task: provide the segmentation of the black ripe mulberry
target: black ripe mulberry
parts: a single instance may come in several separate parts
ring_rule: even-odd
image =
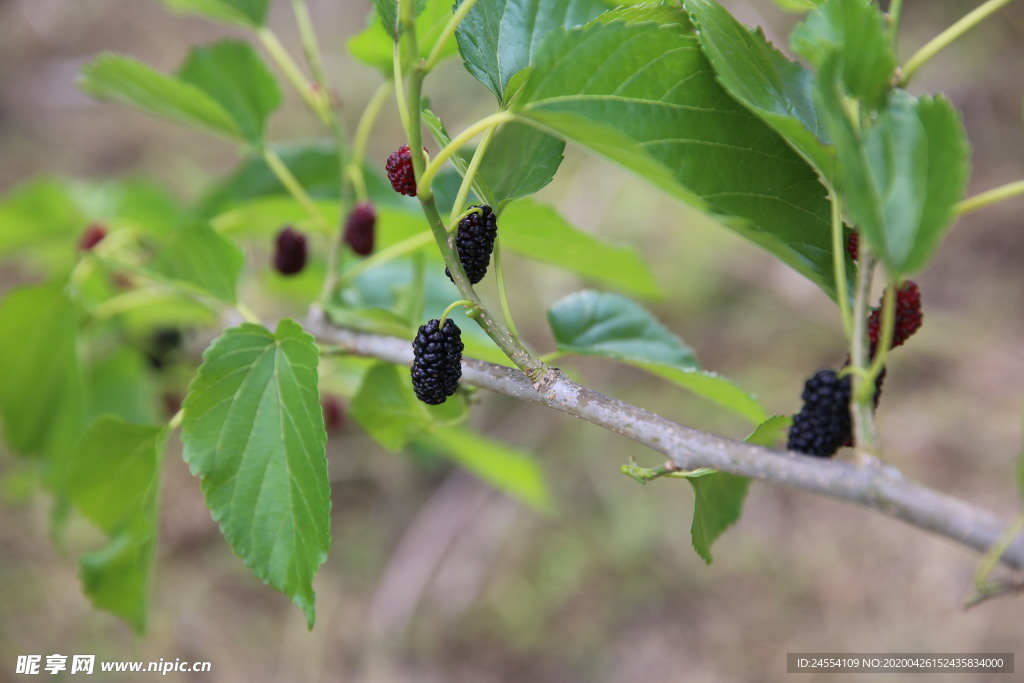
[[[489,205],[475,205],[471,209],[480,209],[479,213],[475,212],[468,215],[459,222],[455,243],[459,259],[471,284],[476,284],[482,280],[487,271],[497,232],[496,216]],[[446,268],[446,273],[451,280],[451,272]]]
[[[433,319],[421,326],[413,342],[414,359],[411,371],[413,387],[417,397],[422,401],[430,405],[440,404],[456,392],[462,372],[461,366],[463,346],[460,328],[448,317],[443,327],[439,327],[439,320]]]
[[[305,235],[291,227],[285,227],[277,234],[273,262],[276,269],[283,275],[289,276],[301,272],[305,266],[307,258],[307,243]]]
[[[353,209],[346,219],[343,240],[357,255],[366,256],[374,250],[375,238],[376,212],[373,204],[369,202],[360,202]]]
[[[849,374],[840,378],[832,369],[822,369],[806,382],[802,396],[804,404],[799,413],[794,416],[787,443],[787,449],[821,457],[830,457],[849,440],[852,433],[852,423],[849,405],[851,396],[851,382]]]
[[[906,280],[897,291],[894,327],[891,348],[895,348],[905,343],[921,326],[923,322],[922,303],[919,287],[914,281]],[[870,354],[872,358],[878,345],[881,331],[881,309],[872,309],[868,322],[868,331],[870,342]]]
[[[416,182],[411,152],[408,145],[404,145],[388,157],[386,164],[387,176],[394,190],[400,194],[415,197],[417,193]]]

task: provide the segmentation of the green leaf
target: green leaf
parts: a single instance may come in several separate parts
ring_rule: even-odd
[[[6,441],[13,450],[26,455],[52,455],[76,439],[82,424],[84,393],[77,353],[78,311],[61,286],[44,285],[18,288],[7,295],[0,306],[0,360],[0,416]]]
[[[746,442],[760,445],[772,448],[777,448],[784,439],[787,429],[792,425],[792,416],[788,415],[775,415],[765,418],[749,436],[745,440]]]
[[[631,294],[648,298],[659,298],[661,294],[650,270],[637,250],[631,247],[612,245],[574,228],[552,207],[528,199],[509,203],[499,218],[501,246],[503,250],[514,253],[577,273],[591,280],[613,286]]]
[[[720,83],[731,95],[785,138],[793,148],[816,167],[823,177],[832,178],[835,164],[834,153],[815,108],[813,99],[814,75],[797,63],[790,61],[767,40],[761,30],[752,31],[738,22],[716,0],[685,0],[685,5],[699,30],[698,37],[705,56],[713,67]]]
[[[162,427],[129,424],[109,416],[98,420],[82,435],[69,466],[67,495],[74,506],[109,537],[109,542],[104,548],[81,558],[81,574],[86,593],[96,606],[129,621],[139,633],[144,632],[148,613],[148,595],[158,517],[159,465],[161,461],[166,432]]]
[[[680,368],[653,363],[629,361],[630,364],[684,388],[729,410],[755,424],[759,423],[767,418],[767,413],[757,398],[730,379],[716,373],[695,368]]]
[[[802,13],[813,9],[820,5],[825,0],[774,0],[775,4],[784,10],[796,13]]]
[[[375,10],[365,30],[353,36],[347,41],[346,46],[350,54],[357,59],[379,70],[386,76],[393,77],[393,56],[394,42],[393,33],[385,28],[385,21],[378,21],[377,17],[380,13]],[[415,22],[418,41],[418,57],[424,59],[428,57],[436,42],[453,13],[453,0],[427,0]],[[440,53],[440,61],[457,53],[457,45],[453,36],[443,46]],[[407,63],[411,63],[410,55],[405,55]]]
[[[234,302],[236,296],[235,289],[244,264],[244,257],[241,251],[234,243],[202,224],[192,224],[178,229],[157,255],[150,267],[157,273],[177,282],[193,286],[202,292],[223,301]]]
[[[265,25],[270,0],[163,0],[165,5],[174,11],[198,15],[213,20],[253,28],[259,28]]]
[[[365,376],[358,392],[352,402],[350,412],[363,429],[380,444],[391,451],[399,452],[414,438],[428,431],[432,426],[432,420],[424,404],[419,401],[414,394],[408,370],[385,363],[377,363]]]
[[[83,67],[80,88],[96,98],[117,100],[152,114],[235,139],[241,139],[243,135],[232,117],[216,99],[198,87],[174,77],[159,72],[131,58],[105,52]]]
[[[373,4],[382,26],[388,35],[392,36],[396,41],[403,31],[400,20],[400,8],[401,0],[372,0]],[[415,0],[413,7],[413,18],[416,19],[426,6],[428,0]]]
[[[841,63],[841,78],[848,93],[859,99],[871,109],[876,109],[884,104],[896,66],[891,37],[880,9],[869,0],[829,0],[808,15],[805,21],[793,30],[790,41],[792,48],[820,71],[826,60],[835,54]]]
[[[493,193],[494,209],[500,213],[503,206],[509,201],[535,193],[550,183],[563,159],[564,141],[524,124],[512,123],[502,127],[492,139],[479,171],[487,181]]]
[[[830,210],[824,187],[818,181],[816,173],[770,128],[724,92],[702,53],[684,12],[664,7],[634,8],[623,16],[636,20],[632,23],[611,20],[563,33],[544,43],[515,106],[516,113],[619,164],[680,199],[695,206],[739,234],[765,248],[835,296],[830,238]],[[678,23],[639,22],[644,16],[662,22],[666,15],[677,16]]]
[[[692,350],[637,303],[621,295],[587,290],[568,295],[553,305],[547,313],[559,352],[606,357],[617,360],[659,364],[680,368],[695,368],[697,364]]]
[[[313,576],[325,560],[329,545],[330,495],[325,454],[326,436],[317,388],[318,350],[314,340],[295,322],[284,319],[273,333],[258,325],[246,324],[225,331],[204,353],[203,362],[183,404],[182,440],[185,460],[201,479],[205,500],[227,541],[257,577],[284,593],[305,612],[310,629],[315,619]]]
[[[532,455],[476,433],[457,428],[440,429],[420,445],[430,450],[439,450],[461,466],[492,486],[538,511],[545,512],[552,510],[553,503],[543,472]]]
[[[198,87],[219,103],[232,118],[241,134],[252,144],[258,145],[262,142],[267,116],[281,104],[281,93],[274,78],[250,44],[244,42],[228,40],[190,50],[189,56],[177,73],[178,78],[184,82]]]
[[[508,103],[508,83],[519,71],[533,64],[535,56],[544,40],[557,30],[582,25],[596,17],[607,9],[600,0],[478,0],[459,26],[456,34],[460,51],[468,71],[495,94],[502,104]],[[459,6],[466,0],[458,0]]]
[[[844,106],[836,75],[837,64],[833,59],[821,72],[821,98],[837,148],[839,161],[844,171],[844,195],[848,212],[861,231],[862,238],[869,244],[885,265],[890,277],[910,275],[926,267],[952,222],[956,203],[964,196],[969,172],[969,148],[960,116],[950,102],[941,96],[916,98],[900,90],[893,93],[886,108],[866,127],[858,128],[852,123]]]
[[[140,353],[135,349],[125,346],[115,350],[92,367],[89,379],[89,418],[97,418],[103,415],[113,415],[128,423],[141,424],[154,423],[159,420],[157,412],[157,386]]]

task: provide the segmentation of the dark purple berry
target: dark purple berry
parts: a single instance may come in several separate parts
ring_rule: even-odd
[[[344,407],[340,399],[336,396],[329,394],[325,394],[321,400],[321,404],[324,420],[325,430],[329,433],[335,433],[340,431],[344,426],[346,419]]]
[[[923,324],[922,302],[919,287],[914,281],[906,280],[897,291],[894,327],[892,341],[890,348],[895,348],[905,343]],[[877,348],[881,331],[881,311],[878,307],[871,311],[868,321],[868,332],[870,343],[870,354],[872,358]]]
[[[461,364],[463,347],[460,328],[448,317],[443,327],[439,327],[439,321],[435,318],[420,326],[413,343],[414,359],[411,370],[412,383],[417,398],[430,405],[440,404],[456,392],[462,372]]]
[[[85,251],[90,251],[101,241],[106,237],[107,232],[104,226],[99,223],[91,223],[82,234],[78,243],[78,249]]]
[[[289,276],[301,272],[305,266],[307,258],[307,243],[305,235],[289,226],[282,229],[277,235],[273,260],[275,268],[283,275]]]
[[[375,238],[376,212],[372,202],[360,202],[353,209],[346,219],[343,240],[358,256],[368,256],[374,250]]]
[[[854,230],[848,234],[846,242],[846,250],[852,260],[857,261],[859,257],[859,235],[858,231]]]
[[[411,152],[408,145],[404,145],[389,156],[386,165],[387,176],[394,190],[401,194],[413,197],[417,195],[417,189]]]
[[[496,216],[489,205],[478,205],[469,208],[480,209],[479,213],[475,212],[468,215],[459,222],[455,243],[459,259],[472,285],[481,281],[486,274],[497,233]],[[446,273],[451,280],[451,272],[446,268]]]
[[[799,413],[794,416],[787,443],[787,449],[821,457],[830,457],[851,438],[852,430],[852,421],[849,407],[851,395],[851,382],[849,374],[840,378],[832,369],[822,369],[806,382],[802,396],[804,403]]]

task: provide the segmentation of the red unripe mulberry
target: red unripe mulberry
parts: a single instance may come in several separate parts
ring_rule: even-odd
[[[99,223],[91,223],[82,234],[78,243],[78,249],[85,251],[90,251],[101,241],[106,237],[107,232],[104,226]]]
[[[386,163],[387,176],[394,190],[400,194],[415,197],[417,193],[416,181],[410,148],[408,145],[404,145],[395,152],[390,155]]]
[[[358,255],[366,257],[374,250],[375,238],[376,212],[372,202],[360,202],[353,209],[346,219],[343,241]]]

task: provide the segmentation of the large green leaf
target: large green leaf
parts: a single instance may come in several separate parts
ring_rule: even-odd
[[[969,148],[960,116],[950,102],[941,96],[916,98],[903,91],[893,92],[886,107],[866,126],[858,126],[849,118],[838,77],[838,59],[827,62],[819,75],[821,99],[844,173],[843,187],[847,210],[861,231],[862,236],[884,263],[891,277],[908,275],[925,268],[952,222],[956,203],[964,196],[969,170]]]
[[[741,24],[715,0],[685,0],[684,4],[699,29],[698,37],[705,56],[713,67],[720,83],[735,98],[779,133],[826,178],[832,178],[834,170],[834,153],[814,106],[813,91],[814,75],[799,64],[790,61],[769,42],[760,30],[752,31]]]
[[[393,59],[394,41],[393,32],[384,27],[388,20],[381,21],[377,18],[385,16],[375,8],[365,30],[353,36],[347,41],[346,46],[350,54],[357,59],[380,70],[385,76],[393,76]],[[427,0],[422,10],[416,18],[417,45],[420,59],[428,57],[441,33],[451,18],[453,10],[453,0]],[[444,59],[457,53],[457,45],[454,37],[450,37],[440,50],[440,59]],[[411,63],[411,55],[405,54],[407,65]]]
[[[701,210],[748,239],[764,247],[835,296],[829,227],[830,212],[826,194],[813,169],[787,145],[784,139],[724,92],[702,53],[683,9],[634,8],[620,15],[630,21],[614,21],[617,14],[578,30],[565,31],[544,43],[514,108],[519,116],[606,157]],[[678,23],[663,23],[665,16],[675,16]]]
[[[791,35],[791,47],[819,70],[831,55],[837,55],[842,65],[841,74],[846,91],[872,109],[882,106],[888,93],[896,65],[891,37],[881,10],[871,0],[829,0],[808,15],[805,22],[796,27]]]
[[[326,438],[317,387],[318,349],[313,339],[297,324],[285,318],[273,333],[258,325],[246,324],[230,329],[214,341],[204,354],[203,362],[183,404],[182,440],[185,458],[194,474],[200,475],[207,505],[229,544],[259,578],[286,594],[304,611],[310,628],[315,620],[313,576],[325,560],[329,546],[330,502],[325,450]]]
[[[458,45],[468,71],[492,91],[501,103],[507,103],[509,81],[519,72],[532,64],[542,42],[556,30],[582,25],[598,16],[608,8],[599,0],[478,0],[458,27],[457,34]],[[459,6],[466,0],[458,0]]]
[[[150,267],[157,273],[178,282],[190,285],[204,293],[221,300],[235,302],[235,288],[244,264],[244,257],[241,251],[234,243],[202,224],[185,225],[175,232],[157,255]]]
[[[97,418],[104,415],[113,415],[125,422],[137,424],[152,424],[159,420],[157,412],[157,390],[156,383],[140,352],[128,346],[124,346],[115,350],[90,368],[88,385],[89,393],[89,418]]]
[[[548,317],[559,351],[574,354],[600,356],[622,361],[637,361],[643,363],[655,363],[678,368],[695,368],[697,363],[692,350],[641,306],[622,295],[585,290],[565,297],[550,308]]]
[[[81,558],[81,574],[86,593],[97,607],[104,609],[130,622],[140,634],[146,628],[149,585],[158,519],[159,470],[166,433],[165,428],[128,424],[111,416],[98,419],[83,435],[69,464],[67,496],[75,507],[106,534],[109,540],[106,546]]]
[[[169,75],[161,73],[142,63],[128,57],[109,53],[105,53],[92,60],[83,68],[80,86],[86,92],[98,98],[116,100],[138,108],[149,113],[235,139],[242,139],[242,134],[233,118],[216,99],[196,86]]]
[[[716,373],[695,368],[680,368],[654,363],[627,361],[632,365],[686,389],[697,395],[707,399],[743,417],[755,425],[768,418],[767,413],[757,398],[732,380]]]
[[[5,440],[13,450],[28,455],[52,455],[76,439],[82,424],[84,393],[77,353],[78,313],[75,306],[60,285],[46,285],[17,288],[7,295],[0,306],[0,372],[0,412]]]
[[[748,478],[727,473],[701,471],[700,476],[688,478],[695,491],[694,515],[691,530],[691,539],[694,549],[709,565],[712,561],[711,547],[715,540],[740,518],[750,482]],[[745,440],[750,443],[773,447],[790,421],[788,417],[774,416],[763,421]]]
[[[527,453],[481,435],[458,428],[449,428],[436,431],[422,446],[432,450],[439,450],[463,467],[504,493],[540,511],[550,511],[554,505],[543,473],[534,457]]]
[[[177,72],[177,76],[184,82],[198,87],[219,103],[232,118],[241,134],[251,143],[258,145],[262,142],[267,116],[281,104],[281,93],[274,78],[250,44],[244,42],[228,40],[206,46],[193,48],[185,62]]]
[[[634,295],[650,298],[659,298],[660,292],[650,270],[636,249],[626,246],[615,246],[574,228],[552,207],[527,199],[509,203],[499,218],[501,249],[575,272],[591,280],[607,284]]]
[[[563,140],[549,135],[535,128],[519,123],[511,123],[502,127],[491,141],[479,171],[487,181],[492,191],[495,209],[500,213],[505,203],[514,199],[528,196],[540,190],[550,182],[562,161],[565,144]]]
[[[392,451],[400,451],[414,438],[428,431],[433,424],[424,404],[418,401],[413,391],[408,371],[386,363],[378,363],[366,374],[352,403],[350,412],[364,430],[380,444]]]
[[[252,28],[262,27],[265,23],[271,0],[163,0],[165,4],[174,11],[199,15],[209,19]]]

